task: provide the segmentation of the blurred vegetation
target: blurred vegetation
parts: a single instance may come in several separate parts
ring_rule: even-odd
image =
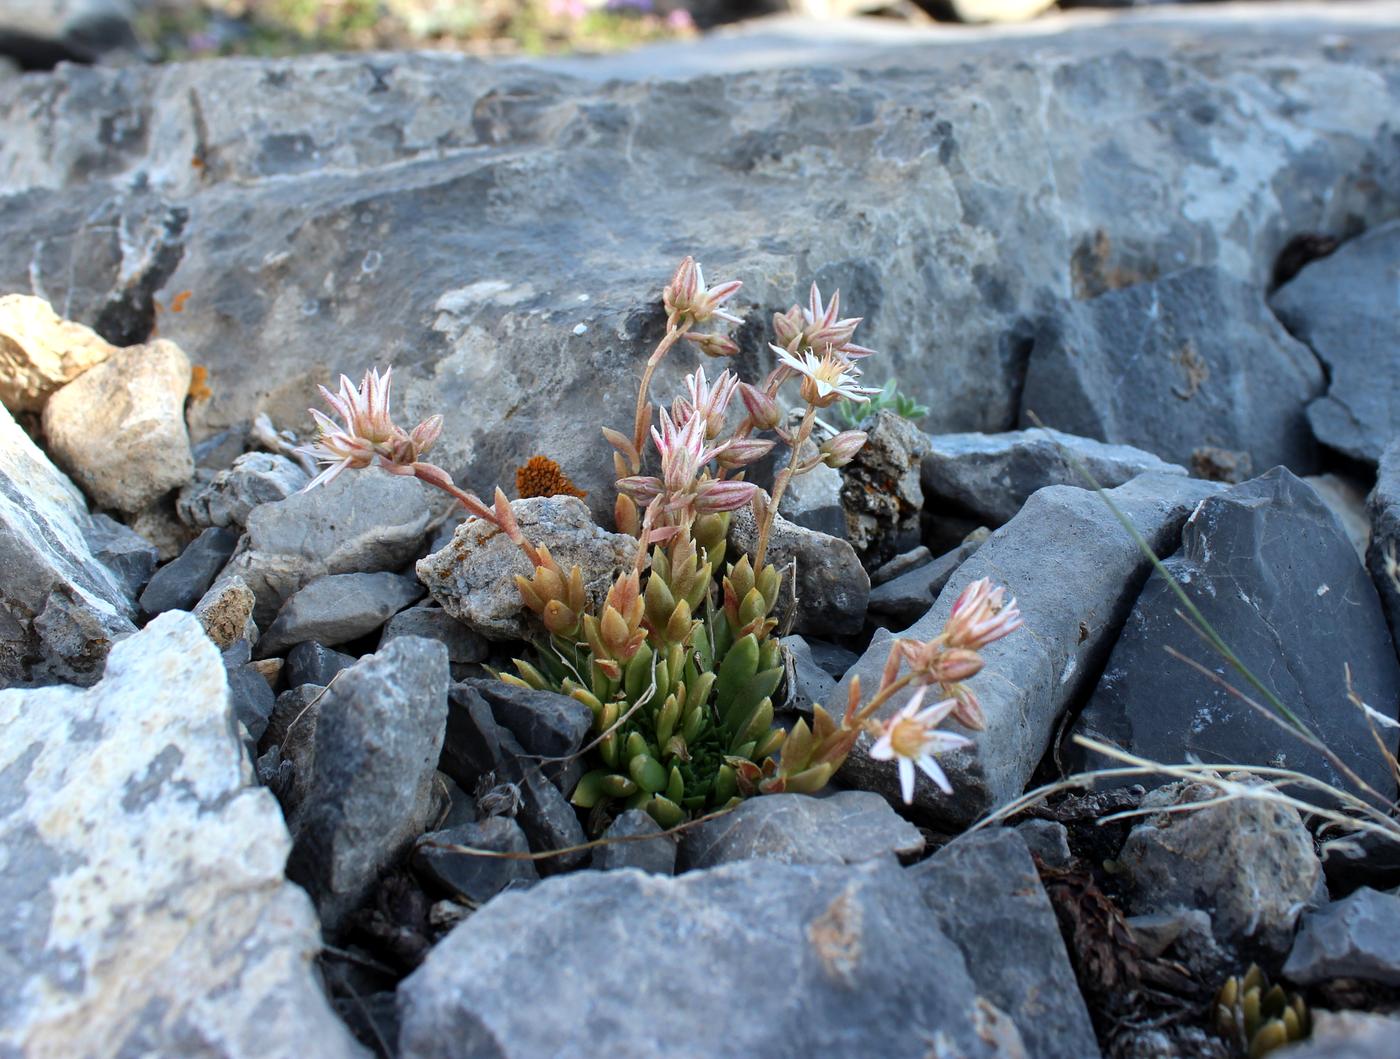
[[[160,59],[177,60],[226,55],[280,56],[319,51],[440,48],[486,55],[614,51],[647,42],[693,35],[696,27],[687,9],[668,0],[193,0],[157,0],[144,12],[140,35],[154,45]]]

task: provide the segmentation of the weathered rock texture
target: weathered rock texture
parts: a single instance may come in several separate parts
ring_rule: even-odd
[[[113,649],[103,682],[88,690],[65,688],[0,692],[0,841],[6,854],[0,908],[8,927],[0,962],[0,1050],[12,1055],[53,1056],[139,1054],[253,1058],[280,1054],[332,1059],[365,1055],[330,1009],[310,964],[319,947],[318,925],[307,895],[282,877],[290,842],[277,805],[266,791],[253,786],[250,765],[237,737],[220,656],[192,616],[166,615]]]
[[[441,462],[481,492],[537,451],[557,458],[601,512],[612,503],[610,452],[591,424],[626,425],[637,373],[663,325],[658,290],[684,253],[697,253],[712,278],[741,277],[746,349],[769,364],[761,332],[816,279],[864,319],[860,339],[883,355],[866,363],[872,383],[890,375],[931,410],[926,431],[1005,430],[1017,421],[1022,371],[1055,350],[1065,315],[1100,353],[1118,336],[1088,301],[1202,268],[1233,309],[1262,301],[1277,252],[1298,232],[1340,233],[1396,215],[1400,200],[1393,51],[1400,31],[1374,18],[1364,30],[1317,15],[1287,26],[1240,29],[1199,16],[1199,26],[1132,25],[1014,41],[908,48],[860,60],[864,70],[818,67],[646,84],[589,82],[445,55],[239,60],[116,69],[63,68],[50,79],[15,79],[0,86],[1,289],[40,292],[118,344],[146,337],[156,298],[192,290],[183,313],[163,315],[160,329],[210,368],[213,393],[198,426],[211,432],[265,408],[279,425],[307,426],[314,382],[393,361],[404,418],[444,412]],[[1167,423],[1184,408],[1206,407],[1230,364],[1198,344],[1212,376],[1189,402],[1165,387],[1135,389],[1138,422]],[[1291,424],[1321,387],[1315,363],[1280,390],[1299,406],[1268,423]],[[1254,320],[1235,332],[1286,353],[1292,340]],[[670,394],[693,358],[676,354],[663,364],[655,393]],[[1209,430],[1228,448],[1246,447],[1238,417]],[[1328,34],[1346,36],[1346,46],[1318,48]],[[1175,435],[1157,454],[1179,461]],[[1032,405],[1053,424],[1056,407]]]
[[[0,686],[70,682],[90,685],[98,679],[112,641],[133,631],[134,606],[125,584],[92,556],[87,538],[93,524],[81,493],[46,457],[6,411],[0,409]]]
[[[0,298],[0,403],[12,412],[40,411],[49,394],[94,365],[102,362],[115,351],[114,347],[86,326],[60,318],[45,300],[30,295],[8,294]]]

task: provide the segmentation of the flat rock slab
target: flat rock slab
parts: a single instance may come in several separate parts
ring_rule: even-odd
[[[1400,702],[1400,670],[1376,592],[1339,522],[1311,488],[1283,468],[1207,499],[1183,529],[1181,549],[1164,563],[1217,634],[1254,674],[1361,778],[1378,789],[1394,792],[1396,785],[1360,710],[1348,701],[1344,665],[1349,665],[1356,694],[1392,720]],[[1165,650],[1167,646],[1203,663],[1242,690],[1251,690],[1176,614],[1181,605],[1162,576],[1154,573],[1138,598],[1099,683],[1073,730],[1162,763],[1180,763],[1192,756],[1206,763],[1287,767],[1342,787],[1348,783],[1324,756]],[[1108,762],[1076,747],[1068,753],[1073,767],[1097,767]],[[1381,733],[1393,752],[1397,733]],[[1300,798],[1321,797],[1300,788]]]
[[[1016,517],[994,533],[960,566],[925,616],[898,636],[926,642],[940,633],[958,595],[970,583],[986,576],[1016,598],[1023,615],[1024,627],[982,651],[986,666],[971,682],[986,715],[987,731],[970,735],[975,745],[939,758],[955,790],[947,797],[920,774],[914,804],[941,819],[962,826],[1021,793],[1049,745],[1062,712],[1094,681],[1151,566],[1106,504],[1093,492],[1068,486],[1051,486],[1034,493]],[[1198,503],[1221,487],[1176,475],[1143,474],[1108,494],[1157,552],[1174,549],[1181,526]],[[839,775],[844,784],[900,797],[896,767],[869,757],[870,738],[863,734]],[[841,682],[832,701],[843,704],[851,680],[858,674],[865,689],[876,688],[895,635],[882,630]],[[879,714],[887,717],[905,704],[906,696],[894,696]]]
[[[927,504],[942,513],[949,506],[995,527],[1008,522],[1035,491],[1051,484],[1085,487],[1089,484],[1072,462],[1077,460],[1102,488],[1114,488],[1145,472],[1186,474],[1185,468],[1167,462],[1148,452],[1125,445],[1114,445],[1050,429],[1039,428],[995,434],[967,433],[932,436],[922,461],[921,478]]]
[[[1026,417],[1033,412],[1047,425],[1080,435],[1141,448],[1188,467],[1199,449],[1210,448],[1246,454],[1255,469],[1285,464],[1305,474],[1316,469],[1320,457],[1305,418],[1306,404],[1324,392],[1324,373],[1313,352],[1290,336],[1266,305],[1261,287],[1214,267],[1198,267],[1108,291],[1068,307],[1039,335],[1028,365],[1021,406]]]
[[[112,642],[134,631],[135,608],[126,584],[93,557],[88,540],[94,526],[81,493],[44,455],[6,410],[0,409],[0,688],[63,682],[90,684],[98,679]]]
[[[196,414],[196,431],[214,432],[266,410],[278,424],[308,428],[315,383],[393,360],[404,420],[442,411],[448,422],[434,457],[483,495],[535,452],[556,458],[602,514],[612,506],[610,451],[591,423],[626,428],[631,398],[618,407],[663,327],[657,292],[684,253],[696,252],[712,277],[746,282],[734,303],[754,333],[804,295],[812,277],[865,319],[861,341],[883,353],[869,378],[893,377],[930,410],[927,431],[1005,430],[1017,420],[1020,370],[1052,340],[1048,328],[1082,299],[1161,279],[1164,271],[1211,267],[1263,294],[1275,257],[1292,234],[1378,224],[1400,210],[1391,139],[1400,88],[1389,75],[1398,34],[1389,8],[1362,21],[1311,12],[1283,27],[1201,15],[1159,23],[1138,19],[1057,35],[899,48],[886,55],[826,40],[829,65],[743,73],[733,67],[766,61],[721,39],[708,50],[727,76],[676,80],[705,68],[668,57],[577,63],[590,79],[442,54],[235,59],[154,67],[74,68],[0,85],[0,223],[10,237],[0,255],[0,289],[44,292],[107,338],[145,318],[153,297],[193,290],[185,312],[163,316],[160,329],[209,366],[213,396]],[[677,355],[662,363],[654,392],[666,400],[694,361]],[[1184,402],[1162,389],[1133,391],[1157,423]],[[657,85],[609,80],[642,64],[667,78]],[[1120,352],[1106,331],[1084,348],[1097,356]],[[771,365],[765,343],[745,339],[761,370]],[[784,61],[813,54],[778,45]]]
[[[967,964],[969,974],[986,997],[1009,1014],[1020,1030],[1028,1059],[1093,1059],[1099,1055],[1098,1043],[1062,939],[1056,915],[1043,888],[1024,839],[1014,831],[996,828],[960,837],[927,860],[907,869],[920,887],[943,932],[957,945]]]
[[[1283,970],[1284,977],[1301,984],[1311,984],[1334,978],[1354,978],[1400,987],[1400,896],[1362,887],[1347,897],[1305,917]]]
[[[896,814],[882,796],[867,791],[840,791],[821,799],[799,794],[777,794],[748,799],[730,813],[683,832],[677,866],[682,870],[703,869],[745,859],[774,860],[783,863],[824,864],[850,864],[894,854],[915,854],[922,850],[926,841],[917,828]]]
[[[392,616],[423,597],[424,589],[415,579],[386,571],[370,573],[329,574],[311,581],[289,598],[257,645],[260,658],[281,653],[298,643],[309,641],[334,646],[377,630]]]
[[[1400,314],[1396,310],[1396,268],[1400,258],[1400,222],[1394,221],[1375,228],[1341,246],[1335,253],[1310,263],[1270,297],[1270,305],[1286,327],[1318,356],[1329,372],[1326,394],[1308,404],[1307,419],[1317,440],[1356,459],[1374,463],[1400,430],[1400,361],[1395,352],[1400,346]]]
[[[6,860],[0,907],[8,926],[0,972],[0,1051],[31,1056],[146,1054],[259,1058],[279,1054],[335,1059],[364,1056],[323,995],[311,963],[320,946],[318,922],[306,894],[282,877],[290,840],[272,795],[253,785],[248,759],[234,732],[222,662],[193,617],[172,613],[112,649],[103,681],[86,691],[72,688],[0,692],[0,838]]]
[[[452,931],[398,988],[403,1059],[529,1059],[545,1055],[673,1056],[682,1059],[738,1054],[922,1057],[932,1053],[978,1057],[1025,1055],[1010,1019],[978,995],[956,947],[940,933],[916,883],[890,860],[845,867],[794,865],[755,861],[669,878],[635,871],[581,872],[546,880],[523,893],[503,893]],[[736,978],[723,969],[740,966],[761,951],[764,971]]]

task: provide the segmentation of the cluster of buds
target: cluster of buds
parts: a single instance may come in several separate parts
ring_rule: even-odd
[[[646,639],[647,631],[643,628],[644,602],[640,593],[639,576],[633,571],[623,575],[611,586],[599,616],[588,614],[583,616],[584,635],[592,653],[593,661],[608,678],[616,681],[622,678],[623,667],[634,657]]]
[[[532,578],[515,575],[514,581],[524,604],[539,617],[547,630],[554,635],[571,638],[577,635],[588,606],[588,600],[580,567],[575,564],[566,575],[549,553],[547,546],[541,545],[536,548],[537,560]]]
[[[840,291],[834,292],[830,302],[824,305],[818,287],[814,281],[809,294],[809,306],[805,309],[795,304],[785,313],[774,314],[773,325],[778,347],[794,355],[802,350],[810,350],[820,355],[831,352],[849,362],[871,355],[875,351],[851,342],[857,326],[864,318],[839,319]]]
[[[678,267],[663,293],[663,303],[670,327],[699,324],[716,317],[735,323],[742,322],[740,318],[720,307],[742,287],[742,281],[728,281],[707,289],[700,264],[688,255]]]
[[[347,376],[341,375],[339,393],[333,393],[324,386],[318,387],[324,399],[344,422],[337,422],[318,410],[309,409],[319,431],[313,442],[297,451],[325,466],[307,488],[328,483],[345,471],[377,464],[393,473],[410,475],[440,437],[444,417],[435,414],[407,432],[393,422],[389,409],[392,369],[387,367],[382,376],[373,368],[365,373],[361,386],[358,390]]]

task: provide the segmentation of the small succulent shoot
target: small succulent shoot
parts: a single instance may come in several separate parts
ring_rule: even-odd
[[[389,417],[390,372],[369,371],[359,389],[343,378],[339,394],[323,393],[342,423],[313,411],[320,433],[305,452],[326,467],[314,484],[373,463],[443,490],[519,545],[532,571],[515,577],[516,590],[542,630],[530,658],[517,659],[504,681],[568,695],[588,706],[594,719],[586,772],[571,795],[574,804],[593,813],[598,828],[615,809],[642,808],[666,828],[761,793],[816,792],[831,778],[864,733],[872,737],[874,757],[897,762],[905,801],[912,800],[917,769],[946,792],[951,786],[934,757],[970,741],[941,727],[949,719],[975,730],[986,722],[968,683],[983,666],[979,650],[1020,625],[1015,602],[985,582],[973,583],[960,597],[942,633],[931,642],[895,641],[875,692],[866,700],[856,680],[838,719],[820,706],[789,732],[773,727],[774,701],[785,670],[776,633],[783,575],[765,556],[779,502],[792,479],[817,467],[848,464],[867,439],[860,430],[846,430],[822,442],[815,457],[802,453],[819,411],[842,399],[864,403],[877,391],[861,386],[856,362],[874,353],[852,340],[861,318],[841,318],[839,290],[826,302],[814,283],[808,304],[774,316],[776,367],[756,386],[726,368],[712,379],[698,366],[669,404],[651,404],[649,389],[656,367],[682,337],[708,356],[728,357],[739,351],[734,339],[699,326],[740,319],[723,307],[742,286],[738,280],[707,287],[699,263],[687,256],[661,295],[668,326],[643,369],[631,433],[603,428],[614,453],[616,526],[638,540],[636,568],[619,573],[600,605],[591,598],[578,565],[564,570],[544,546],[527,541],[504,494],[497,488],[491,505],[456,485],[446,471],[423,460],[442,430],[441,416],[404,432]],[[519,495],[582,495],[554,461],[536,455],[516,473]],[[755,554],[728,556],[730,515],[751,506],[759,528]],[[769,494],[744,476],[780,442],[791,451]],[[788,427],[781,398],[784,388],[802,409],[801,425]],[[875,715],[905,690],[912,696],[884,722]]]
[[[892,377],[866,402],[862,403],[846,400],[839,402],[835,408],[836,415],[845,426],[853,430],[860,428],[880,411],[891,410],[901,417],[914,422],[921,420],[929,414],[930,409],[907,395],[899,392],[897,380]]]
[[[1309,1010],[1300,996],[1288,993],[1278,984],[1270,985],[1267,977],[1257,965],[1251,964],[1245,974],[1228,977],[1217,994],[1215,1002],[1215,1027],[1220,1036],[1234,1044],[1242,1055],[1256,1059],[1290,1043],[1305,1039],[1311,1031]]]

